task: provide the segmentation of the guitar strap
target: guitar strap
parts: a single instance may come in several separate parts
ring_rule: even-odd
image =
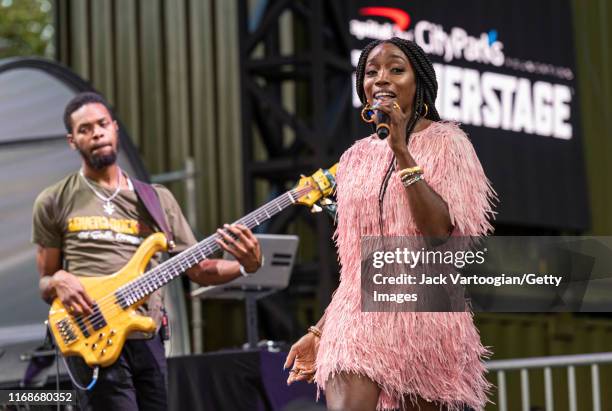
[[[175,246],[173,233],[168,222],[157,193],[153,187],[149,184],[133,178],[131,180],[137,195],[158,227],[163,232],[166,237],[169,251]],[[166,341],[170,339],[170,330],[168,324],[168,318],[162,296],[162,303],[161,312],[162,316],[161,321],[160,333],[162,340]]]
[[[155,190],[151,185],[133,178],[131,180],[137,195],[158,227],[164,234],[168,242],[168,247],[170,251],[174,246],[174,238],[173,233],[169,225],[157,194]]]

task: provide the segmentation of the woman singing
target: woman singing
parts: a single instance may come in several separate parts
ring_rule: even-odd
[[[493,230],[488,220],[493,214],[491,204],[495,194],[465,133],[455,124],[441,122],[435,107],[437,83],[432,63],[420,47],[413,42],[397,38],[369,43],[362,51],[356,73],[356,87],[366,113],[371,110],[387,114],[390,136],[382,141],[376,134],[358,141],[342,155],[337,174],[337,227],[335,235],[341,266],[341,282],[320,322],[291,347],[285,366],[293,366],[288,381],[313,380],[325,391],[328,409],[345,411],[401,409],[406,410],[446,410],[483,409],[487,400],[488,384],[482,359],[488,352],[482,345],[470,312],[362,312],[360,301],[360,241],[362,236],[421,236],[443,238],[450,236],[482,236]]]

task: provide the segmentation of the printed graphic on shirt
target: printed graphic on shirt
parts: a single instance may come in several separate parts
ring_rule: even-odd
[[[69,218],[67,222],[67,231],[73,233],[78,232],[77,237],[82,240],[90,239],[95,240],[115,241],[137,245],[141,243],[147,235],[151,233],[150,229],[134,219],[112,218],[102,216],[80,216]]]

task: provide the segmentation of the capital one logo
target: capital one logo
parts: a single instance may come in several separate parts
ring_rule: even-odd
[[[361,16],[373,16],[384,17],[388,18],[394,22],[395,26],[398,30],[405,31],[407,30],[410,24],[411,20],[409,14],[403,10],[395,8],[385,7],[364,7],[359,10]]]
[[[496,30],[491,30],[487,33],[483,32],[477,37],[469,35],[466,30],[460,27],[453,27],[447,32],[442,25],[423,20],[418,21],[412,30],[409,30],[412,20],[409,14],[402,9],[387,7],[364,7],[359,9],[359,15],[366,17],[384,18],[390,20],[392,24],[388,22],[381,23],[371,19],[365,21],[357,20],[350,20],[350,32],[359,39],[369,38],[383,40],[394,36],[415,41],[426,53],[439,56],[448,62],[458,59],[463,59],[467,61],[502,66],[504,62],[503,43],[498,40],[498,34]]]

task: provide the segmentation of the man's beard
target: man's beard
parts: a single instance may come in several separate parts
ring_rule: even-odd
[[[90,154],[85,153],[81,148],[77,148],[80,154],[88,166],[96,170],[101,170],[108,166],[112,165],[116,162],[117,158],[117,151],[113,150],[111,153],[107,154],[97,155],[92,153]]]

